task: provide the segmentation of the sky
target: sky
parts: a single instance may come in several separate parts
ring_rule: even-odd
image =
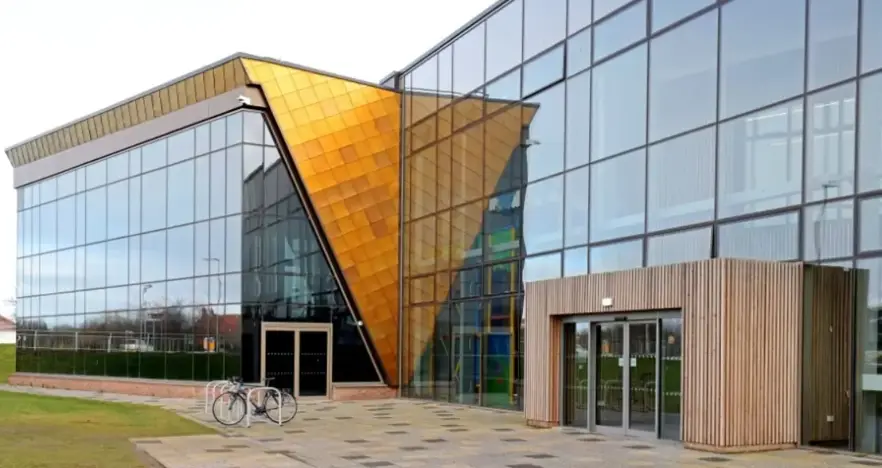
[[[494,0],[131,0],[124,2],[105,0],[38,0],[28,1],[0,0],[0,89],[4,90],[0,112],[0,148],[5,149],[36,135],[79,118],[237,52],[270,57],[373,82],[396,70],[401,69],[492,4]],[[7,160],[0,164],[0,281],[0,301],[15,297],[16,215],[16,195],[12,185],[12,169]],[[0,302],[0,315],[12,315],[13,307]]]

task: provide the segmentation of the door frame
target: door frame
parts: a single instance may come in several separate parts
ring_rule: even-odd
[[[322,396],[303,397],[304,399],[327,400],[332,393],[333,329],[331,323],[296,323],[274,322],[261,322],[260,371],[261,384],[265,382],[266,372],[266,331],[288,331],[295,334],[294,345],[294,355],[293,396],[300,400],[299,387],[300,355],[300,348],[301,340],[300,335],[301,331],[314,332],[327,332],[327,349],[326,394]]]
[[[642,438],[661,439],[661,362],[659,358],[661,349],[662,319],[683,319],[680,310],[663,310],[661,311],[583,315],[566,317],[561,320],[561,324],[587,324],[589,331],[589,343],[588,366],[587,427],[588,431],[615,435],[624,435]],[[596,325],[617,323],[624,327],[623,342],[623,353],[630,364],[630,324],[638,324],[655,323],[656,347],[655,378],[656,382],[655,409],[655,427],[653,431],[645,431],[630,429],[630,366],[622,374],[622,427],[597,426],[596,421],[596,401],[597,342]],[[559,360],[559,406],[559,421],[565,421],[565,412],[566,385],[564,381],[566,374],[566,356],[562,354]],[[560,344],[565,345],[567,327],[560,326]]]

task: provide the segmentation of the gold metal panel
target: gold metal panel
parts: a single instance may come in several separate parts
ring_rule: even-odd
[[[215,95],[219,95],[223,93],[226,89],[225,84],[225,80],[224,76],[223,67],[219,66],[212,69],[212,74],[214,75]]]
[[[177,97],[179,107],[182,108],[194,103],[187,101],[186,86],[184,81],[178,83],[174,86]]]
[[[161,115],[167,115],[171,110],[171,105],[169,97],[169,93],[167,88],[164,88],[159,91],[159,95],[160,107]]]
[[[135,104],[136,104],[136,112],[139,122],[144,122],[147,120],[146,105],[146,101],[148,97],[144,97],[137,100]]]
[[[204,74],[200,73],[193,77],[194,83],[194,89],[197,101],[201,101],[206,99],[206,91],[205,79]]]
[[[174,112],[184,106],[179,104],[177,90],[174,86],[168,90],[169,94],[169,98],[170,112]]]
[[[397,384],[398,287],[399,168],[400,95],[395,92],[302,70],[252,59],[242,59],[249,81],[261,86],[298,172],[338,265],[374,347],[391,385]]]
[[[216,95],[215,86],[215,78],[213,70],[208,70],[201,74],[203,78],[204,83],[204,87],[205,97],[208,98],[214,97]]]
[[[132,101],[127,104],[127,108],[131,127],[140,123],[137,114],[137,106],[135,101]]]
[[[151,98],[152,108],[154,118],[159,117],[163,115],[162,108],[160,100],[160,94],[157,90],[157,92],[151,93],[150,98]]]
[[[121,124],[122,128],[127,128],[131,127],[132,123],[130,114],[130,110],[128,105],[120,106]]]
[[[195,77],[191,77],[184,81],[184,88],[186,97],[186,101],[187,105],[195,104],[198,100],[196,90],[196,82]]]

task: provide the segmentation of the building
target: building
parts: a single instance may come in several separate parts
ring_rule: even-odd
[[[15,323],[13,320],[3,316],[0,316],[0,344],[14,344],[16,339],[16,328]]]
[[[875,0],[594,0],[505,0],[498,3],[379,86],[265,58],[238,54],[7,150],[19,191],[18,378],[34,381],[42,373],[203,381],[238,374],[253,382],[267,376],[299,395],[335,398],[390,394],[523,411],[535,424],[570,425],[668,438],[720,450],[770,448],[820,442],[871,452],[882,451],[878,324],[882,293],[882,3]],[[725,403],[716,440],[691,440],[698,388],[685,384],[695,357],[737,340],[773,341],[787,326],[809,330],[770,352],[790,356],[800,372],[777,381],[797,396],[750,400],[759,413],[789,404],[783,426],[740,424],[731,391],[704,395]],[[662,301],[638,294],[640,282],[662,291],[685,282],[691,271],[750,267],[759,278],[781,271],[781,295],[764,299],[764,311],[789,310],[788,322],[745,322],[757,335],[696,335],[691,328],[713,314],[710,305],[694,316],[685,299]],[[847,363],[848,377],[821,406],[809,377]],[[783,437],[748,440],[729,437],[734,429],[762,435],[782,428]],[[823,347],[813,333],[825,319],[837,338]],[[760,297],[758,290],[709,279],[710,283]],[[556,291],[573,300],[552,311]],[[685,370],[661,372],[680,358]],[[565,288],[575,283],[587,285],[579,294]],[[827,359],[816,367],[804,355]],[[621,369],[633,361],[635,378]]]

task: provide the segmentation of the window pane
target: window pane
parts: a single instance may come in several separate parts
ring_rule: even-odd
[[[65,249],[74,246],[76,241],[75,237],[76,231],[76,210],[75,197],[69,197],[64,199],[59,200],[57,204],[57,224],[58,228],[57,235],[57,244],[59,249]],[[18,242],[22,242],[21,237]]]
[[[226,158],[227,198],[226,203],[226,215],[240,213],[242,208],[243,174],[243,146],[235,146],[227,149]],[[248,154],[247,158],[250,160],[262,160],[262,155],[263,151],[262,147],[247,145],[244,149]]]
[[[486,258],[491,261],[519,257],[521,250],[521,221],[522,207],[521,190],[513,192],[500,194],[490,199],[484,220],[484,231],[486,238]],[[439,249],[445,249],[447,242],[444,220],[440,215],[438,221],[438,269],[446,268],[447,262],[446,255]]]
[[[588,265],[588,247],[580,247],[582,248],[569,249],[564,251],[564,277],[567,277],[587,274],[589,270]]]
[[[561,248],[563,243],[563,175],[528,185],[525,192],[523,230],[524,244],[528,255]]]
[[[596,160],[645,144],[646,88],[647,58],[647,47],[642,45],[599,66],[594,69],[593,89],[591,137],[592,149],[592,160]]]
[[[106,257],[107,267],[107,286],[116,286],[128,284],[128,240],[124,238],[115,240],[107,243]]]
[[[561,254],[558,252],[549,254],[526,258],[524,262],[523,281],[526,283],[532,281],[537,281],[546,279],[557,278],[561,276]]]
[[[565,116],[564,111],[564,84],[560,84],[531,98],[525,103],[525,107],[536,109],[528,129],[528,135],[526,140],[527,152],[527,181],[533,181],[563,171],[564,162],[563,157],[564,122]]]
[[[226,135],[226,143],[228,147],[235,144],[241,143],[243,139],[243,112],[237,112],[226,117],[226,124],[227,128]],[[262,125],[258,127],[258,133],[262,140],[263,130]]]
[[[226,174],[225,168],[226,160],[224,151],[219,151],[210,154],[210,216],[213,218],[225,215],[226,206],[225,204],[226,186],[225,188]]]
[[[537,91],[542,88],[562,79],[564,72],[564,53],[563,46],[560,46],[547,53],[524,65],[523,70],[523,95],[527,96]]]
[[[106,243],[99,243],[87,246],[85,252],[85,286],[87,289],[104,287],[106,283]]]
[[[458,133],[452,137],[453,156],[450,160],[452,168],[452,196],[453,204],[456,205],[475,200],[482,197],[484,193],[483,185],[484,181],[483,174],[482,154],[484,150],[483,141],[484,137],[482,124],[472,126],[464,131]],[[442,160],[445,156],[439,154],[438,159]]]
[[[565,185],[566,189],[565,198],[566,209],[564,218],[565,222],[564,236],[566,246],[582,245],[588,243],[588,236],[589,216],[588,212],[589,200],[589,167],[585,167],[565,173]]]
[[[191,129],[175,134],[168,138],[168,164],[172,164],[192,158],[195,153],[195,131]]]
[[[244,236],[242,228],[242,220],[241,216],[231,216],[226,219],[226,272],[234,272],[241,271],[242,267],[242,240]]]
[[[719,227],[718,246],[718,257],[725,258],[742,258],[781,261],[794,260],[798,258],[799,217],[797,213],[791,213],[718,226]]]
[[[803,217],[804,229],[804,260],[810,261],[851,256],[853,251],[854,237],[854,213],[853,202],[851,200],[812,206],[805,208]]]
[[[142,170],[141,156],[142,152],[140,147],[129,151],[129,175],[134,176],[140,174]]]
[[[39,258],[40,270],[40,294],[52,294],[56,292],[57,284],[57,270],[56,257],[55,253],[42,254]]]
[[[592,0],[569,0],[568,11],[568,32],[571,34],[592,23]]]
[[[53,251],[57,249],[57,207],[55,202],[42,205],[38,208],[40,215],[39,225],[40,226],[39,252]]]
[[[103,185],[107,182],[106,161],[100,161],[86,166],[86,184],[87,189],[94,188]]]
[[[163,169],[142,175],[142,184],[145,194],[149,191],[150,195],[142,197],[142,231],[146,232],[166,227],[166,190],[162,189],[167,186],[166,181],[166,170]]]
[[[800,93],[803,87],[805,36],[805,0],[740,0],[722,5],[722,21],[720,115],[724,118],[758,108]]]
[[[654,39],[651,46],[650,97],[650,140],[654,141],[713,122],[716,118],[717,12],[710,12]]]
[[[567,72],[568,76],[574,75],[580,71],[591,66],[592,60],[591,54],[592,52],[592,30],[589,28],[569,38],[567,42]]]
[[[129,267],[128,272],[128,279],[130,284],[136,284],[141,281],[141,277],[140,273],[141,269],[141,247],[140,236],[133,236],[128,239],[128,263]]]
[[[874,198],[861,201],[860,208],[860,221],[859,248],[861,252],[876,250],[882,250],[882,217],[882,198]]]
[[[727,217],[773,209],[796,204],[801,201],[802,119],[803,106],[800,100],[739,118],[721,125],[719,132],[719,217]]]
[[[109,183],[126,178],[129,176],[129,170],[128,166],[129,162],[129,157],[128,153],[123,153],[114,156],[107,159],[107,182]]]
[[[453,210],[451,218],[451,258],[454,264],[470,265],[480,263],[482,256],[482,237],[477,235],[481,231],[483,208],[483,202],[477,202],[462,206]]]
[[[127,179],[119,182],[112,184],[107,187],[107,217],[108,225],[107,238],[111,239],[128,235],[129,225],[128,217],[129,207],[129,184]]]
[[[858,187],[861,192],[874,190],[882,188],[882,75],[875,75],[860,80],[860,101],[859,106],[860,126],[858,131],[859,143],[858,149],[860,169]]]
[[[659,1],[652,1],[652,31],[655,32],[713,3],[715,0],[691,0]],[[716,17],[715,11],[712,15]]]
[[[462,298],[480,296],[483,290],[482,275],[482,268],[472,268],[474,269],[461,270],[457,272],[453,273],[453,282],[451,285],[451,291],[450,295],[452,299],[458,299]]]
[[[141,235],[141,281],[145,283],[159,281],[163,281],[166,277],[166,231],[161,231],[153,233]]]
[[[195,206],[195,215],[194,219],[199,220],[204,220],[209,218],[210,200],[210,167],[209,156],[205,155],[195,159],[195,166],[194,170],[195,174],[194,192]]]
[[[58,282],[57,287],[59,292],[73,291],[77,285],[75,284],[76,274],[75,264],[76,258],[74,249],[58,251],[57,256]]]
[[[211,135],[210,142],[211,150],[214,151],[224,148],[226,145],[226,127],[224,117],[211,122],[210,125]]]
[[[714,216],[715,161],[715,128],[709,128],[651,146],[649,150],[648,201],[648,231],[660,230],[712,220]]]
[[[524,21],[524,58],[528,59],[550,47],[563,39],[566,33],[566,0],[525,0]]]
[[[487,20],[487,79],[491,79],[512,68],[519,64],[521,60],[521,41],[512,39],[522,37],[522,7],[521,0],[516,0],[497,12]]]
[[[167,141],[166,139],[161,139],[143,147],[142,148],[142,172],[146,172],[165,166],[167,161],[166,157]]]
[[[873,258],[867,259],[857,260],[856,268],[868,270],[868,285],[867,289],[868,295],[866,305],[872,310],[877,310],[882,308],[882,258]],[[878,312],[876,312],[873,316],[877,316]],[[874,348],[878,345],[873,345]]]
[[[242,139],[247,143],[251,143],[260,144],[264,143],[264,133],[265,125],[264,120],[261,114],[256,112],[244,112],[244,135]],[[236,134],[230,135],[228,133],[228,145],[234,144],[236,139]],[[271,144],[271,141],[267,141],[266,144]],[[231,124],[228,120],[228,128]]]
[[[813,201],[847,195],[854,193],[855,130],[855,84],[852,83],[812,95],[808,97],[806,165],[805,172],[807,201]]]
[[[194,222],[194,161],[189,160],[184,162],[168,167],[168,208],[168,226],[172,226]]]
[[[646,36],[646,23],[647,17],[645,1],[641,1],[610,18],[594,26],[594,61],[598,61],[611,54],[618,51]]]
[[[876,69],[882,67],[882,3],[877,0],[863,0],[862,10],[861,41],[861,72],[865,73]]]
[[[708,259],[711,257],[711,227],[652,237],[648,239],[648,251],[647,266],[652,266],[678,263]]]
[[[598,21],[611,13],[615,10],[627,4],[630,0],[594,0],[594,20]]]
[[[135,177],[129,180],[129,211],[128,215],[129,225],[129,234],[136,234],[141,232],[141,177]]]
[[[76,181],[74,172],[69,172],[58,176],[57,181],[58,186],[57,187],[58,197],[61,198],[74,194],[76,191]]]
[[[519,100],[521,95],[521,69],[515,69],[515,70],[498,79],[492,83],[486,86],[486,97],[490,99],[513,101]]]
[[[99,241],[106,239],[107,231],[107,209],[106,188],[102,187],[88,191],[86,194],[86,241],[89,243]]]
[[[83,245],[86,241],[86,229],[88,222],[86,215],[86,193],[79,193],[75,196],[76,210],[76,245]],[[33,231],[32,232],[32,238],[33,236]]]
[[[642,267],[643,261],[643,244],[642,240],[629,241],[613,244],[609,244],[598,247],[592,247],[590,250],[590,270],[592,274],[606,272],[623,270]]]
[[[81,192],[85,191],[87,187],[86,184],[86,167],[80,167],[75,170],[77,192]],[[28,188],[32,189],[35,187],[31,186],[26,188],[26,194],[28,193],[27,190]]]
[[[194,276],[194,232],[193,225],[189,225],[167,230],[167,278],[171,279]]]
[[[589,126],[591,107],[590,89],[591,77],[591,70],[571,78],[566,83],[567,90],[566,125],[566,165],[567,169],[580,166],[588,163],[590,159],[590,135]]]
[[[210,151],[210,124],[203,124],[195,129],[195,146],[197,155],[204,154]]]
[[[591,196],[590,221],[591,241],[595,242],[638,234],[644,232],[644,219],[645,173],[645,150],[639,150],[605,161],[592,165],[590,189]]]
[[[809,9],[809,29],[808,88],[813,89],[834,83],[855,76],[857,69],[857,48],[858,0],[810,0]]]
[[[467,95],[484,83],[484,24],[482,23],[457,39],[453,46],[453,78],[454,94],[459,95]]]

